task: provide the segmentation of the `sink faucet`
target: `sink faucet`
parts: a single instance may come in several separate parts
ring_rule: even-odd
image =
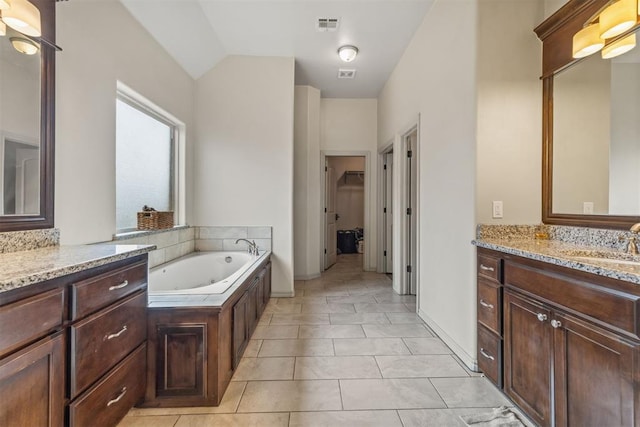
[[[637,237],[640,232],[640,223],[635,223],[637,224],[632,225],[629,231],[633,234],[628,238],[627,252],[634,255],[638,255],[639,253],[637,241]]]
[[[248,252],[252,255],[258,255],[258,247],[255,241],[249,241],[248,239],[240,238],[242,239],[237,239],[235,243],[237,244],[241,241],[245,241],[248,245]]]

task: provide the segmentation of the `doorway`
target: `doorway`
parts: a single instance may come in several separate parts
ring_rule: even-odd
[[[391,275],[393,272],[393,149],[392,147],[382,153],[382,184],[383,224],[382,229],[383,253],[382,272]]]
[[[341,255],[352,254],[363,254],[366,243],[365,226],[365,200],[366,158],[362,156],[332,156],[325,156],[325,171],[324,212],[325,216],[324,257],[324,270],[331,267]]]
[[[418,222],[417,187],[418,183],[417,176],[416,154],[417,146],[417,127],[404,136],[407,156],[406,157],[406,184],[405,188],[406,194],[406,236],[405,240],[407,257],[406,279],[408,295],[416,295],[417,291],[417,278],[418,260],[417,255],[418,233]]]

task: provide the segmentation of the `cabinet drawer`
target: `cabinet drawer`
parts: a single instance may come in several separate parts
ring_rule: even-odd
[[[71,320],[76,320],[94,312],[146,286],[147,282],[147,262],[141,262],[128,266],[82,281],[72,284]]]
[[[477,354],[479,368],[485,375],[489,379],[500,388],[502,387],[502,340],[485,328],[480,324],[478,324],[478,356]]]
[[[64,289],[55,289],[0,307],[0,357],[35,340],[62,325],[64,309]]]
[[[477,272],[478,276],[493,280],[498,283],[502,282],[501,281],[501,260],[497,258],[479,254],[477,258]]]
[[[91,317],[71,326],[71,336],[70,397],[72,398],[91,384],[107,371],[115,365],[126,355],[146,339],[146,311],[147,297],[145,292],[133,296]]]
[[[478,321],[488,328],[495,332],[497,335],[502,336],[501,313],[501,287],[496,285],[491,282],[480,279],[478,280],[477,299],[477,313]]]
[[[129,409],[142,399],[146,385],[146,344],[143,344],[93,387],[69,405],[69,423],[71,427],[98,426],[116,426],[119,420],[125,416]]]

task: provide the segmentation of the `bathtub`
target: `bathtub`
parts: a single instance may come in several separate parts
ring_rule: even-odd
[[[201,294],[222,294],[232,286],[240,276],[256,262],[260,257],[244,252],[214,252],[195,252],[149,270],[148,291],[150,295]]]

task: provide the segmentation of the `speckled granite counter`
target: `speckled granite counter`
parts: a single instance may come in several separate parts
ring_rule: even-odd
[[[109,263],[143,254],[155,249],[155,245],[126,245],[98,244],[96,245],[57,246],[25,251],[0,254],[0,293],[27,286],[73,273],[104,265]]]
[[[491,238],[474,239],[471,243],[477,246],[522,257],[536,260],[612,278],[629,282],[640,284],[640,258],[632,256],[623,252],[616,251],[609,247],[588,246],[556,240],[539,240],[532,238],[509,239]],[[599,256],[610,259],[606,261],[580,259],[591,256]],[[638,261],[639,265],[624,264],[624,260],[633,261]],[[611,262],[611,258],[622,259],[622,263]]]

